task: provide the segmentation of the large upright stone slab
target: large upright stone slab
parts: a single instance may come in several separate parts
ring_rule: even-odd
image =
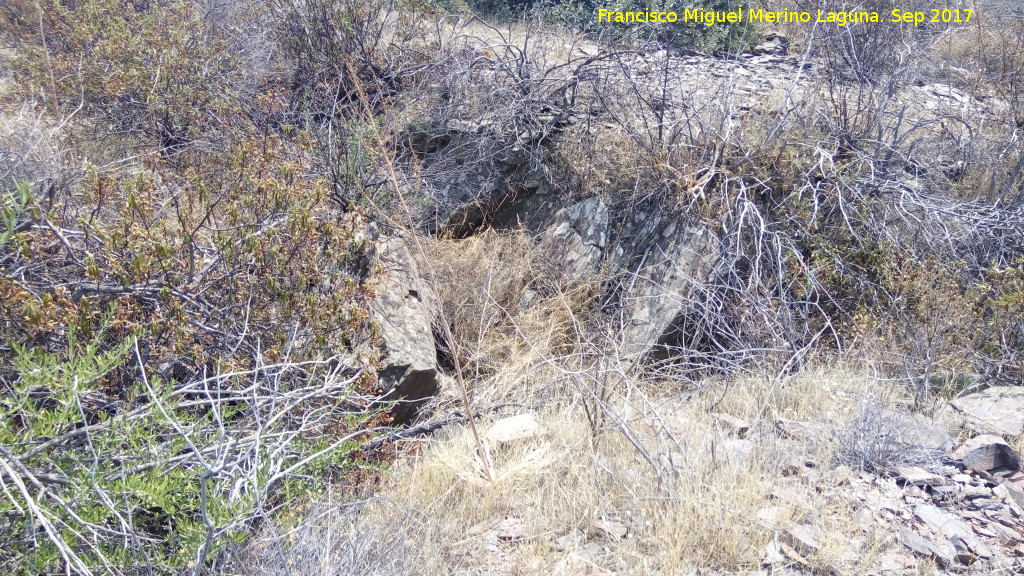
[[[375,257],[379,270],[371,283],[377,297],[369,303],[370,318],[376,325],[382,338],[384,351],[383,364],[378,374],[380,385],[384,392],[384,402],[396,402],[390,413],[397,423],[409,422],[425,401],[436,394],[438,388],[437,357],[432,328],[437,316],[440,304],[434,289],[420,273],[420,269],[406,240],[400,237],[379,239]]]

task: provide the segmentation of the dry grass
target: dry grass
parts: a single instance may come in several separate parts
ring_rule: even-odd
[[[425,243],[426,256],[432,263],[440,297],[446,307],[466,375],[477,395],[478,405],[485,406],[541,393],[551,381],[543,368],[553,358],[563,357],[578,349],[584,337],[580,332],[580,319],[595,291],[586,278],[572,283],[559,278],[559,271],[546,265],[534,242],[524,230],[505,233],[489,231],[465,240],[441,240]],[[487,386],[477,386],[485,380]]]
[[[820,550],[806,559],[811,567],[846,574],[870,573],[878,553],[894,545],[882,531],[863,532],[852,519],[856,509],[837,489],[855,472],[836,463],[838,432],[858,417],[866,403],[889,408],[909,401],[906,391],[867,374],[846,369],[808,370],[784,379],[748,378],[702,382],[696,389],[635,374],[599,352],[600,337],[581,330],[590,292],[586,283],[561,283],[546,269],[532,240],[524,232],[501,234],[491,231],[460,241],[434,241],[426,247],[464,359],[472,372],[474,405],[479,410],[509,402],[536,409],[544,434],[529,440],[488,447],[490,463],[479,460],[469,428],[455,427],[427,442],[414,442],[359,517],[360,524],[390,533],[391,526],[417,555],[407,574],[581,574],[610,572],[634,574],[683,574],[709,567],[739,574],[760,568],[767,544],[794,522],[814,524],[827,533]],[[715,415],[721,412],[749,421],[752,433],[745,441],[732,436]],[[809,435],[795,438],[779,432],[779,420],[802,422]],[[627,528],[626,538],[609,537],[601,526],[610,520]],[[492,467],[494,482],[487,481],[484,466]],[[779,500],[779,490],[798,496]]]
[[[820,551],[807,558],[812,567],[853,575],[870,571],[876,552],[888,546],[883,534],[861,533],[852,520],[853,506],[830,491],[852,473],[847,468],[830,469],[832,444],[786,440],[773,431],[777,417],[827,425],[850,418],[866,396],[889,399],[893,392],[876,380],[852,372],[810,372],[772,384],[754,379],[710,386],[681,403],[677,395],[634,387],[627,396],[604,407],[614,425],[592,431],[578,400],[551,407],[538,415],[544,434],[533,438],[489,447],[497,481],[485,481],[468,429],[456,428],[426,444],[416,444],[364,511],[361,520],[375,526],[402,526],[401,535],[418,554],[412,574],[579,574],[611,572],[633,574],[683,574],[710,567],[733,573],[759,569],[766,545],[793,521],[818,525],[827,535]],[[724,412],[749,420],[753,430],[748,443],[727,435],[711,412]],[[779,463],[793,454],[818,463],[818,469],[786,477]],[[624,539],[610,536],[600,528],[605,521],[620,523],[629,531]],[[801,495],[791,501],[773,499],[771,493],[780,489]]]

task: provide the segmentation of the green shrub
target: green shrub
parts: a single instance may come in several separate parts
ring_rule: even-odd
[[[24,181],[15,181],[14,189],[12,195],[3,197],[0,201],[0,219],[2,219],[3,228],[0,232],[0,247],[1,249],[14,234],[21,219],[28,207],[31,199],[29,184]]]
[[[81,341],[73,329],[68,334],[65,354],[16,345],[11,375],[0,380],[4,399],[0,406],[0,512],[1,566],[11,574],[74,573],[120,573],[146,567],[162,572],[215,562],[226,545],[244,539],[258,517],[279,505],[282,484],[317,482],[301,472],[315,468],[320,479],[350,467],[369,413],[352,393],[356,378],[342,378],[324,362],[266,365],[232,374],[219,374],[185,384],[148,377],[144,369],[127,386],[116,382],[119,367],[140,357],[136,337],[108,346],[102,331],[116,322],[113,311],[104,314],[101,329],[92,340]]]
[[[27,91],[47,104],[58,116],[81,112],[96,118],[96,136],[141,137],[164,148],[176,149],[198,138],[228,114],[239,71],[228,44],[216,36],[195,3],[182,0],[138,3],[115,0],[85,0],[71,3],[58,0],[10,0],[0,10],[0,30],[19,47],[12,65],[21,90]]]

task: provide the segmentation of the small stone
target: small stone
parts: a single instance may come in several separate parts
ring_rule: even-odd
[[[1010,516],[1010,512],[1001,509],[993,508],[994,509],[985,510],[985,515],[1003,526],[1008,526],[1012,529],[1020,525],[1014,517]]]
[[[898,540],[905,546],[916,553],[924,555],[930,555],[932,551],[931,543],[926,540],[923,536],[906,527],[898,529],[896,535]]]
[[[971,483],[972,479],[971,475],[963,474],[954,474],[951,479],[958,483],[967,484]]]
[[[739,418],[723,413],[712,413],[711,416],[719,422],[724,427],[727,432],[740,438],[745,438],[748,434],[750,430],[750,424]]]
[[[914,508],[915,515],[920,519],[933,531],[952,541],[954,537],[959,539],[962,545],[968,547],[975,555],[987,558],[991,556],[991,550],[981,539],[977,537],[969,526],[955,515],[930,505],[922,504]]]
[[[909,549],[925,557],[935,558],[941,564],[947,566],[951,565],[955,561],[956,553],[955,548],[947,542],[937,543],[931,541],[909,528],[904,527],[897,530],[896,536],[898,540]]]
[[[827,436],[828,432],[827,427],[821,424],[810,422],[797,421],[785,419],[778,419],[775,423],[776,429],[782,436],[801,441],[815,441]]]
[[[778,544],[785,556],[803,565],[809,565],[808,560],[797,550],[785,542],[781,541]]]
[[[491,524],[488,522],[483,522],[475,525],[469,528],[465,533],[469,536],[478,536],[485,533],[491,528]]]
[[[878,570],[882,572],[902,572],[903,570],[916,568],[917,562],[915,558],[909,555],[892,552],[888,552],[879,555],[877,560]]]
[[[956,560],[961,564],[968,566],[972,565],[978,560],[978,556],[972,551],[972,547],[966,544],[963,539],[957,536],[954,536],[949,539],[956,551]]]
[[[575,550],[572,555],[585,562],[594,563],[599,559],[603,551],[601,545],[595,542],[592,542]]]
[[[998,468],[1004,468],[1021,469],[1021,458],[1001,437],[993,435],[982,435],[967,441],[950,454],[952,459],[961,461],[965,467],[980,473],[987,473]]]
[[[791,455],[783,460],[780,465],[780,473],[784,476],[796,476],[805,471],[810,463],[804,458],[799,458]]]
[[[523,440],[530,439],[543,434],[543,430],[532,414],[526,413],[499,420],[492,425],[484,435],[486,439],[496,444],[503,444]]]
[[[978,510],[988,510],[998,508],[1003,504],[998,500],[990,498],[973,498],[970,502],[971,509]]]
[[[876,525],[873,513],[867,507],[861,507],[854,515],[853,519],[858,528],[866,532],[870,532]]]
[[[823,532],[815,526],[810,524],[794,524],[787,529],[783,534],[783,543],[787,544],[799,553],[804,556],[812,554],[820,549],[825,536]]]
[[[722,449],[719,453],[719,457],[723,457],[727,460],[739,463],[743,462],[753,450],[754,446],[750,440],[742,439],[727,439],[717,445]]]
[[[805,508],[809,498],[800,487],[788,483],[773,487],[770,494],[773,498],[798,508]]]
[[[947,500],[955,496],[957,492],[957,487],[952,485],[948,486],[938,485],[940,486],[932,486],[932,500]]]
[[[990,522],[988,525],[988,529],[993,532],[994,532],[996,537],[1002,540],[1001,544],[1006,546],[1016,542],[1024,541],[1024,536],[1018,531],[1008,526],[1005,526],[997,522]]]
[[[992,496],[992,490],[984,486],[968,485],[963,487],[962,493],[964,498],[970,499],[983,498],[987,498]]]
[[[976,533],[982,536],[990,538],[994,538],[998,536],[998,534],[988,529],[983,525],[979,525],[978,523],[974,523],[973,528]]]
[[[777,540],[773,539],[767,544],[762,564],[766,566],[770,566],[774,564],[785,562],[786,558],[782,551],[780,544]]]
[[[627,536],[628,530],[625,524],[616,520],[602,519],[596,522],[595,525],[596,530],[602,535],[609,539],[614,540],[625,538]]]
[[[584,534],[577,530],[575,530],[567,534],[559,537],[554,540],[553,547],[555,550],[563,552],[573,550],[580,546],[586,539]]]
[[[943,477],[916,466],[901,466],[896,468],[896,472],[898,473],[900,478],[909,484],[916,486],[946,486],[950,481]]]
[[[755,514],[755,518],[759,524],[769,529],[775,529],[778,527],[782,514],[782,508],[778,506],[769,506],[771,507],[760,508]]]
[[[524,524],[521,518],[510,517],[503,520],[498,526],[496,530],[497,536],[499,540],[512,542],[521,540],[525,532]]]
[[[1018,507],[1024,506],[1024,485],[1018,481],[1004,481],[1001,486],[1006,488],[1010,498],[1007,502],[1008,504],[1012,504]]]

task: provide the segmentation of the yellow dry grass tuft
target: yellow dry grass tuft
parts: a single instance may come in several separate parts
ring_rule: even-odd
[[[534,242],[524,230],[504,233],[488,231],[471,238],[457,241],[437,240],[424,245],[428,258],[432,263],[438,291],[446,309],[467,381],[476,390],[478,405],[488,405],[513,398],[522,398],[551,383],[549,362],[553,359],[566,357],[579,348],[584,335],[580,332],[581,320],[595,292],[594,287],[585,280],[574,282],[562,281],[558,273],[545,265]]]
[[[847,574],[868,573],[877,552],[892,544],[881,534],[863,534],[851,519],[855,511],[847,500],[830,495],[829,487],[840,484],[852,472],[842,467],[831,473],[827,466],[807,475],[786,476],[778,463],[791,454],[826,465],[832,447],[825,437],[821,443],[788,441],[772,432],[776,418],[796,419],[826,427],[836,425],[854,415],[866,396],[892,399],[892,391],[876,379],[843,371],[811,371],[773,384],[756,379],[709,386],[682,403],[676,394],[644,392],[671,384],[634,386],[606,406],[608,427],[593,430],[579,402],[548,408],[537,416],[544,433],[527,439],[488,446],[496,480],[486,481],[468,429],[454,428],[396,467],[363,517],[373,525],[402,525],[404,534],[420,554],[416,563],[421,573],[584,574],[591,570],[640,575],[692,573],[699,567],[739,573],[759,569],[767,545],[794,522],[811,523],[827,533],[819,551],[806,557],[811,566]],[[748,440],[730,436],[712,412],[747,419],[754,431]],[[801,496],[779,500],[779,490]]]

